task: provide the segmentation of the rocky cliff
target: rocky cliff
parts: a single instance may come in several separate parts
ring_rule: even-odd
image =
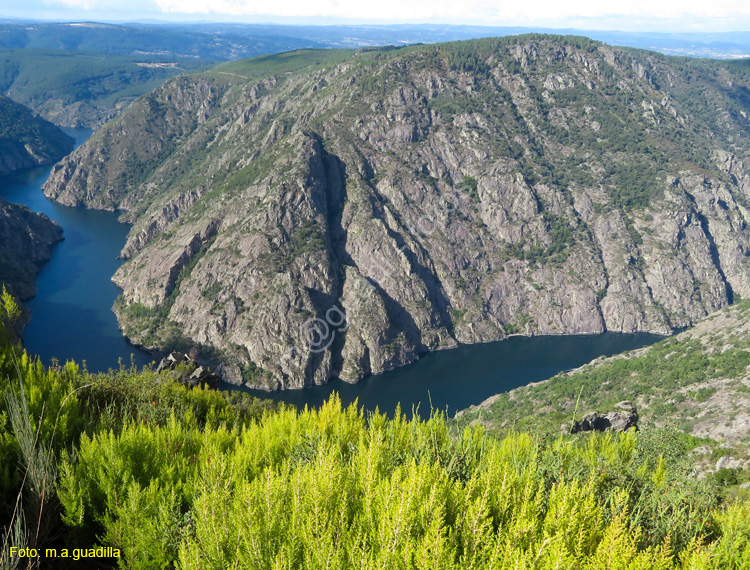
[[[515,335],[650,331],[663,334],[688,325],[740,297],[750,297],[750,201],[749,76],[731,63],[679,59],[567,37],[527,36],[387,50],[353,51],[305,51],[222,65],[207,73],[175,79],[143,98],[54,168],[44,192],[64,204],[125,211],[122,218],[135,223],[122,253],[128,260],[113,279],[124,291],[115,309],[126,334],[136,343],[168,349],[190,344],[221,365],[224,379],[267,388],[297,388],[337,377],[351,382],[411,362],[428,351]]]
[[[0,94],[0,175],[8,174],[13,171],[54,162],[62,157],[73,149],[74,139],[65,134],[53,124],[35,115],[27,108]]]
[[[22,300],[31,299],[36,294],[35,279],[40,264],[49,260],[52,245],[63,239],[61,227],[45,215],[35,213],[27,207],[11,203],[0,199],[0,287],[5,285],[10,293]]]

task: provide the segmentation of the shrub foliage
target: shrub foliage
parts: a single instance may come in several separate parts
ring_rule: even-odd
[[[0,376],[6,396],[0,416],[0,440],[3,536],[17,544],[38,534],[37,519],[46,518],[48,546],[86,548],[96,544],[120,549],[121,559],[95,562],[136,569],[317,568],[602,568],[745,568],[750,557],[750,502],[721,503],[712,480],[698,480],[680,466],[678,446],[670,445],[661,432],[545,437],[516,432],[497,440],[476,426],[460,430],[438,413],[428,420],[364,413],[355,406],[344,408],[335,396],[318,410],[269,409],[258,401],[178,386],[149,371],[121,370],[93,376],[71,363],[46,369],[4,335],[0,360]],[[28,425],[39,435],[33,446],[54,460],[53,484],[48,487],[56,508],[18,516],[18,504],[27,505],[36,488],[26,487],[30,462],[23,460]],[[54,561],[38,560],[43,567],[54,567]],[[10,533],[21,522],[25,533]]]

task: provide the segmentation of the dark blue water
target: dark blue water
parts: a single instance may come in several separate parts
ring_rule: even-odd
[[[24,344],[29,352],[39,355],[46,364],[54,358],[62,362],[73,359],[81,363],[85,361],[89,371],[103,371],[117,367],[120,359],[129,366],[131,362],[131,354],[135,364],[141,366],[153,360],[150,355],[127,343],[120,333],[115,316],[111,309],[119,292],[110,279],[122,262],[117,258],[125,242],[129,226],[117,222],[117,214],[62,206],[44,197],[40,186],[48,179],[51,167],[47,166],[27,170],[11,176],[0,177],[0,196],[8,201],[23,204],[38,212],[43,212],[62,226],[65,239],[55,246],[51,259],[41,270],[37,279],[37,297],[25,304],[32,312],[31,320],[24,333]],[[64,129],[79,145],[92,133],[86,129]]]
[[[62,206],[43,197],[41,186],[49,175],[50,167],[41,167],[0,179],[0,197],[45,213],[63,226],[65,240],[55,247],[51,261],[42,268],[37,281],[38,295],[26,304],[33,312],[24,336],[26,348],[48,363],[51,359],[85,361],[90,371],[103,371],[118,367],[119,360],[141,366],[149,363],[153,357],[126,342],[120,333],[111,307],[119,292],[110,279],[122,262],[117,259],[130,226],[117,223],[117,214]],[[301,406],[318,406],[336,390],[345,404],[357,401],[366,409],[392,413],[400,402],[402,410],[410,414],[415,408],[421,416],[429,415],[431,407],[453,413],[501,392],[550,377],[559,372],[580,366],[599,356],[610,355],[647,345],[661,338],[655,335],[604,334],[592,336],[517,337],[501,342],[467,346],[431,354],[414,364],[366,380],[355,385],[334,381],[322,387],[273,393],[248,391],[256,395]],[[80,144],[91,134],[86,129],[66,129]]]
[[[305,405],[317,407],[335,391],[339,393],[343,403],[348,405],[358,399],[358,404],[368,410],[392,413],[400,402],[402,411],[410,415],[414,409],[423,417],[428,417],[432,408],[446,412],[452,416],[456,411],[481,402],[492,395],[551,377],[559,372],[576,368],[600,356],[608,356],[651,344],[665,337],[649,334],[624,334],[607,333],[598,335],[515,337],[503,341],[462,347],[432,353],[412,365],[366,379],[355,386],[338,380],[323,386],[305,389],[270,393],[254,390],[246,390],[255,395],[289,403],[301,407]]]

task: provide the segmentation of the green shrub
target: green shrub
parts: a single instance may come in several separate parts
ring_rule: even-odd
[[[318,410],[272,410],[246,395],[184,388],[149,370],[121,369],[105,375],[90,375],[74,364],[45,368],[8,340],[0,346],[0,378],[6,391],[15,377],[24,388],[8,422],[8,399],[0,413],[0,456],[8,460],[1,472],[4,497],[3,526],[18,526],[10,514],[16,496],[30,493],[19,458],[34,456],[21,448],[19,435],[30,441],[19,410],[38,431],[45,459],[53,466],[48,505],[59,503],[60,511],[44,506],[62,532],[57,543],[72,547],[109,546],[121,550],[121,568],[461,568],[604,568],[720,569],[743,568],[750,550],[750,502],[739,502],[723,509],[715,479],[695,479],[684,458],[695,442],[683,434],[655,431],[548,437],[513,432],[500,440],[487,435],[480,426],[459,430],[442,415],[409,421],[398,409],[392,419],[380,414],[366,415],[354,405],[344,409],[335,395]]]

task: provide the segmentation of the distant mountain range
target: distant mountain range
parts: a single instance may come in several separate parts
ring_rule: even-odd
[[[26,22],[22,23],[7,23],[0,25],[0,49],[29,49],[139,56],[153,56],[171,58],[196,58],[209,61],[228,60],[307,47],[324,47],[329,44],[322,43],[303,37],[286,36],[283,27],[271,27],[262,33],[256,33],[252,30],[230,25],[216,28],[171,24],[156,25],[134,24],[121,25],[92,22],[53,23],[49,22]]]
[[[673,33],[627,32],[611,30],[587,30],[571,28],[562,29],[542,28],[441,25],[425,24],[421,25],[347,26],[285,26],[238,24],[194,24],[178,26],[186,30],[223,34],[230,33],[238,35],[262,37],[279,35],[313,42],[330,47],[354,48],[367,46],[400,45],[418,43],[431,43],[537,33],[556,35],[576,35],[586,37],[613,45],[646,49],[672,55],[715,58],[735,58],[750,57],[750,34],[746,32],[706,33]]]
[[[306,48],[354,48],[439,42],[518,34],[531,31],[525,28],[434,25],[362,26],[300,26],[198,23],[193,24],[157,23],[112,24],[91,22],[24,22],[7,20],[0,23],[0,91],[59,125],[97,127],[120,112],[139,96],[157,87],[169,77],[207,67],[217,62]],[[612,44],[643,48],[670,54],[718,58],[740,58],[750,54],[750,34],[644,34],[621,32],[564,30]],[[557,30],[534,30],[548,32],[561,32]]]
[[[262,24],[141,22],[114,24],[91,22],[52,22],[0,20],[0,49],[54,49],[131,55],[145,51],[167,55],[219,60],[228,60],[302,48],[325,47],[349,48],[420,43],[432,43],[534,33],[544,33],[556,35],[579,35],[614,45],[647,49],[673,55],[718,58],[750,57],[750,34],[746,32],[702,33],[664,33],[597,30],[478,26],[434,24],[305,26]]]

